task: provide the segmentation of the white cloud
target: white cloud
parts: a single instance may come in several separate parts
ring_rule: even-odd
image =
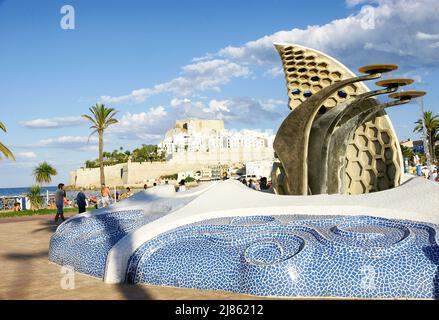
[[[30,159],[34,159],[38,157],[37,156],[34,152],[30,151],[28,152],[21,152],[17,154],[18,158]]]
[[[36,162],[32,161],[13,161],[7,160],[2,163],[2,167],[10,167],[23,169],[28,168],[33,168],[36,166]]]
[[[95,136],[87,137],[89,136],[60,136],[60,137],[44,139],[40,140],[32,145],[32,147],[44,148],[71,149],[91,150],[95,150],[98,143],[98,138]]]
[[[181,106],[179,105],[190,103],[191,101],[190,99],[186,98],[183,99],[173,98],[170,103],[171,106],[175,108],[176,107]]]
[[[438,0],[402,0],[398,1],[388,0],[380,0],[377,5],[373,7],[369,5],[363,6],[358,13],[342,19],[334,20],[324,25],[309,26],[305,29],[295,28],[291,30],[277,32],[237,47],[230,46],[220,50],[217,56],[239,63],[250,63],[260,65],[268,65],[279,64],[279,58],[273,47],[273,42],[283,42],[296,43],[323,51],[340,58],[345,63],[358,66],[364,63],[386,61],[393,61],[410,64],[418,64],[424,66],[439,66],[439,49],[433,44],[429,43],[436,35],[439,28],[438,10],[439,4]]]
[[[373,0],[345,0],[345,2],[348,7],[352,7],[362,4],[370,2],[373,2]]]
[[[121,127],[127,128],[138,127],[153,125],[168,114],[163,106],[160,106],[151,108],[148,112],[143,112],[135,114],[129,113],[124,114],[117,124],[109,128],[116,130]]]
[[[416,38],[420,40],[439,40],[439,34],[430,34],[422,32],[417,32],[416,34]]]
[[[260,101],[262,107],[266,110],[270,111],[274,110],[280,106],[282,107],[282,106],[287,109],[289,108],[288,106],[288,102],[283,100],[277,99],[267,99],[269,100]]]
[[[72,116],[70,117],[64,117],[46,118],[42,118],[26,121],[21,122],[21,126],[22,125],[28,128],[35,129],[50,129],[66,127],[77,126],[83,124],[86,120],[79,116]]]
[[[124,114],[117,124],[110,127],[107,131],[110,134],[122,139],[131,139],[135,138],[148,141],[156,140],[160,138],[169,123],[167,120],[168,113],[163,106],[150,108],[148,112],[132,113],[128,112]]]
[[[164,93],[171,93],[176,96],[184,97],[199,92],[210,90],[219,91],[221,85],[227,84],[234,78],[244,77],[250,74],[249,69],[238,64],[224,59],[215,59],[213,60],[201,61],[182,67],[182,76],[175,78],[170,81],[156,85],[151,88],[144,88],[132,91],[130,94],[121,96],[102,96],[101,101],[108,103],[113,103],[132,102],[139,103],[143,102],[153,95]]]
[[[185,103],[179,103],[174,113],[174,117],[188,118],[186,117],[205,119],[223,119],[226,123],[253,124],[260,124],[264,122],[283,118],[282,111],[288,110],[287,105],[284,101],[272,99],[261,101],[251,98],[245,98],[226,99],[221,100],[213,99],[207,102],[186,100]],[[282,106],[280,112],[276,107]]]
[[[243,124],[256,125],[267,121],[280,119],[284,118],[279,109],[285,113],[289,112],[286,102],[282,100],[270,99],[261,101],[250,98],[224,99],[212,99],[208,101],[194,100],[186,98],[181,99],[173,98],[169,104],[172,112],[168,112],[165,107],[161,106],[150,108],[147,112],[133,113],[127,112],[122,117],[117,124],[110,127],[107,131],[110,137],[114,137],[119,139],[140,140],[150,143],[154,143],[163,138],[163,134],[169,129],[173,127],[177,119],[191,118],[208,119],[222,119],[228,124]]]
[[[207,101],[193,100],[204,91],[219,91],[222,86],[237,78],[247,77],[252,74],[251,66],[258,70],[260,65],[264,74],[274,77],[282,74],[280,59],[273,45],[274,42],[296,43],[323,51],[339,59],[353,69],[371,63],[396,63],[401,66],[400,73],[415,75],[419,81],[428,68],[439,66],[439,43],[438,39],[439,21],[437,15],[439,4],[438,0],[369,0],[348,0],[345,4],[353,6],[364,4],[355,13],[345,18],[334,20],[322,25],[314,25],[301,29],[283,30],[246,43],[240,46],[228,46],[213,54],[208,54],[200,58],[194,58],[192,64],[181,67],[181,75],[169,81],[151,87],[134,90],[129,94],[121,96],[102,96],[102,101],[111,103],[132,102],[142,103],[153,95],[168,93],[172,95],[170,103],[172,114],[163,115],[158,122],[152,125],[146,119],[146,114],[131,114],[126,116],[125,123],[135,123],[131,126],[123,125],[120,134],[129,134],[154,136],[158,134],[158,129],[170,124],[177,117],[220,118],[227,122],[242,121],[242,123],[257,122],[263,123],[279,116],[279,111],[287,110],[285,101],[261,101],[249,98],[229,99],[220,99]],[[144,125],[135,126],[136,121],[141,122],[146,121]],[[140,118],[134,120],[135,115]]]
[[[279,66],[275,66],[277,67],[273,67],[265,71],[264,74],[271,76],[273,78],[274,78],[283,74],[283,68]]]

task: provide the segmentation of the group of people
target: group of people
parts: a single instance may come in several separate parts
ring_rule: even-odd
[[[99,201],[96,197],[88,197],[85,193],[85,189],[82,187],[76,196],[75,200],[79,215],[80,214],[85,212],[90,203],[95,203],[96,208],[105,207],[113,203],[113,199],[110,188],[104,184],[101,185],[101,197]],[[57,222],[60,218],[65,222],[64,211],[65,206],[69,203],[63,183],[59,183],[55,196],[56,211],[55,222]],[[126,192],[120,195],[116,190],[115,197],[116,201],[117,201],[131,197],[134,193],[132,192],[130,187],[126,187]],[[251,180],[248,186],[256,189],[257,190],[261,190],[265,189],[266,183],[266,178],[262,178],[257,187]],[[186,182],[183,178],[178,185],[177,192],[187,191]],[[144,183],[144,190],[150,189],[148,185]],[[153,182],[152,188],[157,186],[157,182]],[[224,175],[223,180],[228,179],[227,175]],[[167,180],[164,184],[169,184]]]
[[[433,166],[430,168],[426,166],[416,165],[418,166],[407,166],[405,170],[408,173],[413,175],[417,175],[424,178],[437,182],[439,182],[438,168],[437,166]]]
[[[104,184],[102,184],[101,189],[101,197],[99,201],[94,197],[87,197],[85,193],[85,189],[82,187],[76,196],[75,200],[78,211],[79,214],[84,213],[91,202],[95,203],[96,208],[101,207],[105,207],[113,203],[113,199],[110,188]],[[55,221],[56,223],[60,218],[65,222],[64,211],[65,206],[69,203],[67,197],[64,184],[60,183],[56,192],[55,197],[56,212]],[[120,194],[116,191],[115,197],[117,201],[131,197],[134,193],[132,192],[130,187],[126,187],[126,193]],[[186,191],[185,181],[183,179],[179,184],[178,191]],[[149,188],[147,184],[144,185],[144,190],[147,190]],[[152,187],[156,187],[158,183],[154,182]],[[165,184],[168,184],[168,181],[165,181]]]
[[[439,182],[439,176],[437,170],[437,168],[430,173],[430,170],[422,171],[421,172],[421,177],[427,178],[428,180],[432,180],[436,182]]]
[[[177,192],[186,191],[186,183],[184,179],[182,179],[179,183],[177,190]],[[148,188],[147,184],[144,185],[144,190],[147,190]],[[153,184],[153,187],[156,187],[157,185],[157,184],[155,181]],[[165,185],[169,185],[169,183],[166,179],[165,184]]]
[[[64,188],[66,186],[62,183],[60,183],[57,190],[55,194],[55,200],[56,210],[55,223],[61,218],[65,222],[64,211],[64,207],[69,203],[68,201],[66,192]],[[96,202],[96,208],[98,205],[97,199],[88,198],[85,193],[85,189],[81,188],[77,195],[75,199],[79,214],[85,213],[89,203],[93,201]],[[112,204],[112,199],[111,192],[108,186],[102,183],[101,190],[101,195],[100,206],[104,207]],[[129,186],[121,197],[118,197],[118,193],[116,193],[116,198],[127,198],[133,195]]]
[[[250,178],[248,182],[245,178],[241,180],[242,183],[248,187],[254,190],[261,191],[268,190],[270,187],[268,183],[268,179],[266,177],[262,177],[259,181],[251,179]]]

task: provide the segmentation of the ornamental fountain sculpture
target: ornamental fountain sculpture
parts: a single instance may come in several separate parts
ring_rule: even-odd
[[[278,159],[273,166],[271,193],[254,191],[237,181],[210,182],[190,190],[176,193],[173,186],[167,185],[151,188],[117,204],[88,213],[77,215],[59,226],[50,243],[49,260],[58,264],[71,266],[80,272],[102,279],[107,283],[151,284],[176,287],[226,291],[263,296],[377,298],[439,298],[439,248],[437,237],[439,221],[439,186],[424,179],[404,176],[402,158],[397,137],[385,109],[405,104],[426,93],[418,91],[397,91],[414,82],[409,79],[388,79],[375,82],[379,89],[370,91],[364,82],[375,80],[396,69],[397,65],[385,64],[361,67],[357,76],[335,59],[315,50],[292,44],[274,44],[282,59],[287,82],[290,113],[280,126],[273,144]],[[389,101],[381,103],[376,97],[387,94]]]

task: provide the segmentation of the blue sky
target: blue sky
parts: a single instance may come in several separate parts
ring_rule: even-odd
[[[120,146],[130,150],[144,143],[156,143],[175,120],[186,116],[225,119],[226,128],[271,130],[275,132],[288,111],[285,82],[279,70],[281,63],[272,45],[273,41],[293,42],[321,50],[337,58],[353,69],[369,63],[398,63],[401,67],[395,75],[412,77],[418,80],[414,87],[430,92],[425,99],[425,108],[438,112],[439,20],[439,4],[437,0],[372,0],[304,1],[282,0],[208,1],[204,0],[166,1],[62,1],[0,0],[0,118],[8,127],[8,134],[0,133],[0,141],[10,146],[17,156],[17,162],[0,161],[0,187],[25,186],[32,184],[31,170],[38,162],[48,161],[58,169],[59,174],[54,180],[68,182],[68,172],[90,159],[97,158],[96,140],[87,141],[89,126],[79,118],[93,103],[102,102],[119,110],[120,125],[106,135],[106,150],[110,151]],[[418,105],[412,104],[389,112],[399,138],[417,137],[412,133],[413,123],[419,115]],[[75,30],[62,30],[60,8],[67,3],[75,8]],[[373,17],[373,26],[364,28],[362,22],[367,15]]]

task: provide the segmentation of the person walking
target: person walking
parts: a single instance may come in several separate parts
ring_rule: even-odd
[[[61,182],[58,186],[58,190],[56,191],[55,198],[55,203],[57,208],[57,212],[55,218],[55,222],[57,222],[59,217],[61,217],[62,221],[64,221],[66,220],[63,214],[64,214],[63,207],[64,209],[64,202],[66,198],[66,193],[64,189],[64,184],[62,183]]]
[[[133,192],[132,192],[130,187],[127,187],[126,190],[126,196],[127,198],[132,196],[133,194]]]
[[[262,177],[260,180],[260,190],[267,190],[269,189],[268,185],[268,181],[266,177]]]
[[[256,186],[253,180],[251,178],[249,181],[249,186],[248,184],[249,188],[250,188],[254,190],[257,190]]]
[[[84,194],[84,190],[82,187],[77,195],[76,200],[78,208],[78,213],[80,214],[86,212],[86,208],[87,204],[86,199],[86,195]]]
[[[182,179],[179,184],[178,192],[186,191],[185,181],[186,180]]]
[[[110,189],[104,184],[102,184],[101,192],[102,202],[102,207],[106,207],[106,206],[110,205]]]

